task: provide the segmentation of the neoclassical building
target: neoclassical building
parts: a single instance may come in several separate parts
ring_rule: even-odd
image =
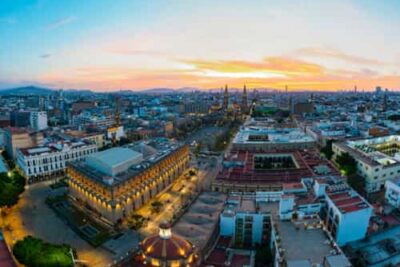
[[[105,218],[111,222],[115,223],[120,219],[137,209],[149,201],[169,185],[184,172],[188,166],[189,160],[189,147],[185,145],[172,144],[168,142],[156,143],[144,143],[122,147],[114,148],[93,154],[84,161],[76,162],[69,165],[67,171],[69,179],[70,195],[74,198],[87,204],[91,207],[96,210]]]

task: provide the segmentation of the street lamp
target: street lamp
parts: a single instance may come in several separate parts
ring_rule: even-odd
[[[12,172],[10,171],[9,170],[7,174],[10,179],[12,176]]]

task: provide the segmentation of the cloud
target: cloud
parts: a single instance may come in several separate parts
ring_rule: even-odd
[[[50,53],[46,53],[39,56],[39,57],[43,59],[46,59],[51,57],[52,55]]]
[[[316,64],[283,57],[269,57],[260,62],[244,61],[237,60],[235,61],[216,61],[194,60],[184,60],[181,62],[188,64],[198,71],[207,73],[208,71],[219,73],[222,78],[226,73],[226,77],[233,76],[230,74],[238,74],[243,73],[249,76],[253,76],[250,74],[258,73],[262,73],[267,76],[274,77],[309,76],[321,75],[326,70],[323,66]],[[240,75],[236,75],[236,77],[240,77]]]
[[[246,60],[209,60],[191,59],[177,60],[175,67],[155,68],[146,68],[123,65],[116,66],[105,64],[107,65],[84,66],[67,69],[52,70],[40,76],[39,80],[47,83],[56,84],[60,87],[77,88],[89,88],[97,90],[130,89],[136,89],[156,87],[169,87],[174,88],[183,87],[216,88],[227,83],[231,87],[242,87],[244,82],[250,87],[284,89],[287,84],[290,90],[330,90],[352,88],[356,85],[361,89],[371,89],[378,85],[389,88],[397,88],[400,83],[400,76],[384,74],[370,68],[350,68],[336,69],[306,61],[286,57],[268,57],[258,61]]]
[[[74,16],[69,16],[60,19],[56,21],[55,21],[47,26],[47,30],[49,31],[54,30],[63,26],[71,23],[76,20],[76,17]]]
[[[368,65],[384,65],[385,63],[379,60],[362,57],[357,56],[344,53],[338,50],[329,48],[324,48],[308,47],[306,48],[302,48],[295,51],[294,54],[299,55],[314,57],[325,57],[332,58],[347,62],[347,63],[351,63],[363,65],[367,64]]]

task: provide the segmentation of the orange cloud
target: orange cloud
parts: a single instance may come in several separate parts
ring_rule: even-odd
[[[324,67],[317,64],[309,63],[303,61],[280,57],[268,57],[262,62],[236,61],[216,61],[194,60],[185,60],[181,62],[192,65],[195,69],[205,71],[214,71],[222,73],[250,73],[254,72],[261,73],[280,74],[286,76],[318,75],[324,73]]]
[[[139,89],[157,87],[168,87],[175,88],[184,87],[217,88],[225,84],[235,87],[241,87],[245,83],[250,87],[283,89],[287,84],[290,90],[327,90],[350,89],[356,85],[360,88],[371,89],[378,85],[390,88],[397,88],[400,83],[400,76],[394,75],[383,75],[369,69],[352,70],[340,69],[329,69],[319,64],[282,57],[269,57],[260,62],[238,60],[232,61],[216,60],[180,60],[185,65],[181,68],[169,69],[143,69],[124,67],[86,67],[50,73],[39,77],[40,81],[53,84],[58,84],[62,87],[73,88],[86,88],[102,90]]]

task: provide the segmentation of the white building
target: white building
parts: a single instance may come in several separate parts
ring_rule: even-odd
[[[333,144],[334,159],[338,156],[344,153],[348,153],[357,161],[357,173],[365,179],[365,190],[368,192],[376,192],[384,188],[385,182],[396,178],[400,175],[400,136],[395,135],[389,136],[367,139],[334,143]]]
[[[238,195],[234,196],[230,196],[226,203],[226,206],[224,210],[220,215],[220,235],[232,237],[234,243],[238,246],[245,246],[243,247],[253,246],[257,244],[268,244],[269,242],[268,237],[270,237],[271,222],[271,215],[269,209],[267,209],[264,202],[256,202],[254,197],[249,197]]]
[[[373,210],[369,203],[349,187],[343,189],[343,185],[336,186],[329,186],[326,193],[326,204],[324,208],[325,220],[325,225],[327,229],[335,239],[339,246],[343,246],[352,241],[363,239],[367,234],[370,219]]]
[[[124,127],[122,126],[112,126],[107,129],[107,139],[111,140],[115,140],[119,141],[122,137],[125,137]]]
[[[385,198],[388,203],[396,208],[399,208],[400,206],[400,179],[395,179],[397,180],[390,180],[386,181],[385,186]]]
[[[279,129],[260,126],[250,126],[241,128],[234,138],[232,143],[234,149],[245,149],[260,150],[283,149],[306,149],[315,147],[316,143],[315,139],[296,128],[289,128]]]
[[[308,179],[303,179],[303,183],[307,182],[307,186],[310,190],[307,195],[296,195],[292,193],[282,195],[279,204],[279,216],[280,220],[302,219],[312,217],[317,217],[321,216],[326,229],[341,247],[349,242],[361,239],[366,236],[370,218],[372,214],[372,208],[368,202],[338,177],[332,177],[328,176],[315,179],[312,182]]]
[[[30,122],[31,128],[32,128],[37,131],[39,131],[44,130],[48,128],[48,124],[47,113],[46,111],[34,111],[30,112]]]
[[[63,175],[66,169],[66,166],[68,162],[80,160],[85,158],[91,154],[97,152],[97,148],[96,144],[84,141],[73,142],[65,141],[52,143],[45,146],[25,148],[17,148],[17,162],[19,169],[23,172],[29,183],[46,180]]]

